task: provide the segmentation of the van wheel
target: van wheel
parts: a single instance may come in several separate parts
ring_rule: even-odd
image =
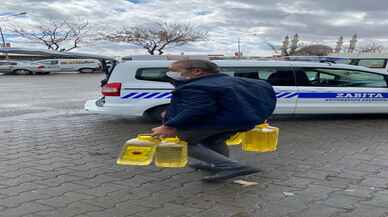
[[[148,120],[152,121],[153,122],[159,122],[161,123],[163,119],[162,114],[166,109],[167,107],[167,105],[163,105],[165,106],[160,106],[147,110],[143,116],[144,117]]]
[[[33,73],[31,71],[23,69],[16,69],[18,70],[14,70],[13,73],[13,74],[18,75],[32,75]]]
[[[83,68],[78,71],[81,73],[93,73],[95,70],[91,68]]]

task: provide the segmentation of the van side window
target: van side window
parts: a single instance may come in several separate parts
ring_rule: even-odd
[[[387,87],[387,83],[383,75],[362,71],[346,69],[322,68],[306,68],[302,69],[297,69],[296,72],[297,86],[308,86],[331,87],[375,87],[382,88]]]
[[[276,86],[295,86],[295,78],[294,71],[290,68],[268,68],[266,69],[260,69],[260,75],[261,79],[268,81],[271,85]]]
[[[249,78],[265,80],[275,86],[295,86],[295,81],[293,69],[284,67],[284,68],[279,67],[275,68],[269,67],[264,68],[258,67],[221,67],[221,72],[232,76]]]
[[[250,67],[222,67],[221,69],[221,73],[227,74],[231,76],[242,77],[256,79],[260,79],[259,75],[258,68]]]
[[[141,80],[156,81],[167,82],[172,81],[166,75],[167,70],[168,72],[168,68],[141,68],[137,70],[135,77],[136,79]]]

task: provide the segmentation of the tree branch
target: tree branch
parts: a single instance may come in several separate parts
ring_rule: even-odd
[[[66,51],[79,47],[79,45],[84,38],[84,34],[87,30],[89,24],[87,21],[79,24],[71,23],[65,21],[59,22],[51,20],[46,24],[42,24],[35,26],[28,30],[25,30],[21,28],[14,27],[12,31],[21,37],[34,42],[43,44],[49,49],[55,50]],[[67,47],[68,43],[72,45],[72,47]]]
[[[189,43],[207,39],[207,32],[203,32],[194,28],[191,24],[177,24],[159,23],[155,23],[144,26],[137,26],[130,28],[124,28],[120,31],[115,31],[117,32],[103,34],[99,40],[108,40],[114,42],[123,42],[135,45],[146,49],[149,54],[154,55],[154,51],[158,51],[160,55],[164,53],[164,50],[168,47],[172,47],[181,46]]]

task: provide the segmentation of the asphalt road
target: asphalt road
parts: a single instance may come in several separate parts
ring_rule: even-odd
[[[85,100],[95,98],[99,93],[99,82],[105,76],[102,74],[89,75],[79,74],[49,74],[51,75],[39,76],[0,76],[0,88],[2,99],[0,103],[0,117],[7,117],[12,116],[16,117],[25,114],[37,114],[51,112],[57,112],[80,111]]]
[[[204,173],[189,169],[161,169],[153,167],[121,167],[114,164],[123,142],[139,133],[146,132],[156,124],[136,118],[91,114],[82,110],[84,102],[99,95],[99,81],[103,78],[103,74],[54,74],[45,76],[0,76],[0,216],[9,217],[14,216],[41,217],[64,216],[91,217],[97,216],[170,217],[200,216],[213,217],[223,216],[244,217],[252,216],[279,217],[311,217],[328,216],[343,217],[347,216],[372,217],[388,216],[388,115],[274,117],[272,124],[280,128],[279,150],[273,153],[261,154],[243,153],[236,147],[232,148],[232,158],[260,168],[263,172],[242,178],[248,181],[258,182],[255,186],[245,187],[235,184],[231,180],[221,184],[207,184],[199,181]]]

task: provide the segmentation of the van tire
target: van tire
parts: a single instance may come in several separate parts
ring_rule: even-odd
[[[147,110],[144,114],[143,117],[147,118],[145,119],[153,122],[157,122],[161,123],[163,119],[162,116],[162,111],[163,113],[166,109],[168,105],[161,105],[163,106],[158,106]]]
[[[32,71],[31,71],[24,69],[17,69],[15,70],[14,70],[12,74],[17,75],[31,75],[33,74]]]
[[[95,69],[91,68],[83,68],[79,69],[79,72],[82,73],[92,73],[96,71]]]

